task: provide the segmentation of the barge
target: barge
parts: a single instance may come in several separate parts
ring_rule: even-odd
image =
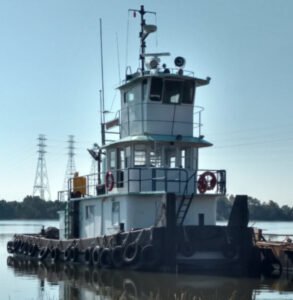
[[[216,198],[226,196],[226,170],[199,170],[199,150],[211,146],[202,133],[202,116],[203,108],[195,105],[196,90],[209,84],[210,78],[197,78],[193,72],[185,70],[185,60],[182,56],[175,57],[173,69],[161,63],[161,58],[170,55],[169,53],[146,53],[146,38],[157,29],[155,25],[146,24],[145,16],[153,12],[146,11],[142,5],[139,10],[129,10],[140,15],[141,30],[139,34],[140,40],[140,66],[134,74],[128,67],[124,82],[119,86],[121,97],[121,108],[114,119],[105,119],[103,98],[102,100],[101,133],[101,147],[96,146],[88,151],[96,161],[98,173],[81,176],[77,174],[68,181],[68,190],[59,192],[59,199],[66,199],[66,210],[60,213],[60,230],[58,235],[54,230],[46,230],[38,235],[27,234],[17,235],[7,245],[7,250],[11,255],[28,257],[36,260],[89,265],[95,268],[108,268],[170,272],[200,272],[234,274],[246,276],[258,274],[261,261],[260,253],[257,248],[253,229],[248,227],[247,196],[237,196],[233,207],[228,226],[216,226]]]

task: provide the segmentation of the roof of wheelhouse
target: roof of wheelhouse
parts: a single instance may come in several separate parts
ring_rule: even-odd
[[[197,137],[176,135],[165,135],[151,134],[149,135],[147,134],[145,135],[128,136],[126,137],[118,140],[108,144],[103,147],[103,148],[107,148],[113,146],[117,146],[117,144],[141,143],[154,142],[171,142],[176,143],[174,142],[179,142],[183,144],[189,144],[189,146],[198,147],[208,147],[213,145],[213,144],[203,139],[203,137]]]
[[[159,71],[155,73],[151,73],[148,71],[146,71],[143,76],[139,73],[131,74],[133,76],[131,79],[127,80],[117,88],[119,89],[124,88],[128,86],[132,85],[144,79],[155,77],[159,77],[163,78],[172,79],[191,80],[195,81],[195,86],[198,87],[206,85],[208,85],[210,81],[210,78],[208,77],[205,79],[198,78],[184,74],[182,75],[175,73],[167,73],[161,72]]]

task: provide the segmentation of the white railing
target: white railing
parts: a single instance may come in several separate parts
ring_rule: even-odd
[[[196,172],[181,168],[156,168],[137,167],[120,170],[112,170],[111,175],[113,179],[113,185],[106,181],[106,173],[101,173],[101,184],[98,184],[97,174],[91,174],[83,176],[85,185],[81,186],[74,186],[74,178],[68,181],[68,191],[62,191],[58,193],[58,200],[68,200],[72,198],[79,198],[94,197],[98,195],[125,193],[139,193],[160,192],[164,193],[171,192],[178,195],[205,194],[224,195],[226,192],[226,172],[223,170],[199,170]],[[209,175],[212,179],[208,179]]]

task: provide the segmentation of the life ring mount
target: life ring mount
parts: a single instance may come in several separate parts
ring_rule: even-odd
[[[214,189],[217,183],[217,181],[216,177],[214,173],[210,171],[205,171],[207,172],[202,173],[199,178],[197,184],[198,189],[201,194],[204,194],[206,191]]]
[[[106,174],[105,180],[105,184],[108,191],[111,191],[113,189],[115,180],[114,179],[113,173],[110,171],[109,170]]]

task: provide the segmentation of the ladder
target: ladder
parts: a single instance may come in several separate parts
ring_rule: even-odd
[[[182,196],[182,198],[177,211],[176,216],[176,222],[177,226],[182,226],[189,209],[190,206],[194,195],[194,193],[193,192],[189,198],[186,197],[185,192]]]

